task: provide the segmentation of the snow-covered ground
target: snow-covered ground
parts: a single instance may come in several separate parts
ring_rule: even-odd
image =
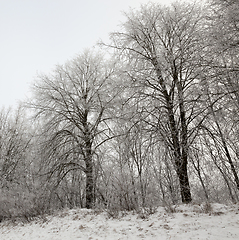
[[[84,209],[65,210],[58,213],[53,216],[48,216],[44,219],[35,220],[29,223],[21,223],[15,224],[7,221],[0,223],[0,240],[36,240],[40,239],[49,240],[68,240],[85,239],[100,240],[104,239],[113,240],[121,240],[128,239],[132,240],[143,239],[149,240],[154,239],[162,240],[167,239],[176,239],[180,240],[197,239],[213,239],[218,240],[239,239],[239,205],[228,206],[220,204],[212,204],[212,210],[204,205],[194,205],[185,205],[173,206],[172,211],[167,211],[162,207],[157,208],[154,214],[148,215],[146,210],[140,214],[131,212],[129,213],[120,213],[120,216],[113,218],[106,212],[93,211]]]

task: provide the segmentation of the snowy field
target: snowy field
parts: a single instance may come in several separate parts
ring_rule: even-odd
[[[73,240],[77,239],[94,240],[101,240],[105,239],[109,240],[140,239],[159,239],[157,240],[172,239],[184,240],[193,239],[204,239],[202,240],[213,239],[218,240],[239,239],[239,205],[234,205],[228,206],[220,204],[213,204],[211,209],[204,205],[184,205],[174,206],[167,211],[163,207],[159,207],[153,214],[148,214],[147,211],[139,213],[129,212],[131,213],[121,213],[117,216],[112,217],[110,213],[83,209],[64,210],[52,216],[46,216],[45,218],[32,221],[29,223],[14,223],[5,221],[0,224],[0,240],[36,240],[40,239],[49,240]]]

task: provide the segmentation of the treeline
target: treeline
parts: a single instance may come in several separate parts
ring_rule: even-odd
[[[30,217],[61,208],[68,207],[104,208],[113,210],[130,210],[161,205],[208,201],[238,203],[239,195],[239,65],[239,2],[232,0],[214,0],[203,4],[199,3],[176,2],[168,6],[150,3],[126,14],[127,20],[121,25],[121,30],[110,34],[112,40],[108,43],[101,43],[98,51],[88,50],[62,65],[57,66],[53,72],[39,75],[32,87],[33,98],[24,104],[15,112],[4,110],[0,112],[0,218],[8,218],[20,216]]]

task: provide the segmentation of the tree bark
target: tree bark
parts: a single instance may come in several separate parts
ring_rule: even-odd
[[[175,118],[173,106],[173,102],[172,98],[168,92],[163,78],[161,72],[157,59],[155,58],[152,62],[155,68],[158,78],[160,84],[162,89],[162,93],[166,102],[166,106],[171,134],[173,146],[174,156],[175,158],[176,172],[179,179],[181,194],[181,198],[183,203],[188,203],[192,201],[191,195],[188,175],[187,170],[188,157],[187,152],[187,128],[183,103],[182,87],[180,82],[178,81],[178,77],[175,71],[173,79],[178,89],[179,110],[180,112],[181,132],[181,144],[179,138],[179,130],[176,123]]]
[[[92,145],[92,138],[91,131],[90,131],[87,119],[88,119],[88,109],[86,109],[84,115],[83,121],[84,131],[84,137],[85,145],[84,158],[85,164],[86,170],[85,168],[86,178],[86,208],[88,209],[92,209],[94,205],[94,181],[93,170],[94,166],[93,162]],[[87,96],[86,94],[85,99],[86,101]]]
[[[176,69],[175,62],[174,64],[175,68],[174,66],[175,71],[174,76],[174,81],[176,84],[178,92],[179,109],[180,113],[181,131],[181,153],[180,151],[181,157],[181,162],[178,170],[179,172],[178,174],[179,178],[181,191],[182,201],[184,203],[188,203],[192,201],[189,182],[187,170],[188,158],[188,130],[186,120],[186,115],[184,107],[183,94],[183,90],[181,81],[179,81],[178,76]]]
[[[185,141],[186,140],[182,141],[181,147],[180,145],[177,127],[176,128],[176,124],[173,113],[172,104],[171,105],[169,101],[168,108],[168,110],[169,120],[171,132],[175,161],[177,175],[179,179],[181,194],[181,198],[183,203],[188,203],[192,201],[192,199],[190,189],[189,180],[187,170],[188,159],[187,155],[187,151],[185,145]],[[182,147],[182,152],[181,150]]]
[[[189,181],[188,177],[187,168],[187,160],[185,159],[181,159],[181,161],[176,164],[177,172],[178,177],[179,179],[181,194],[181,198],[183,203],[190,203],[192,200],[190,189]]]
[[[93,169],[93,163],[91,158],[86,161],[86,208],[88,209],[92,209],[94,205],[94,186]]]

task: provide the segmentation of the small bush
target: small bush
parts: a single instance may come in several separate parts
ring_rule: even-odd
[[[137,212],[138,214],[138,218],[145,219],[146,219],[151,215],[155,214],[157,211],[157,207],[150,207],[148,208],[142,208]]]
[[[212,213],[213,209],[211,203],[207,201],[208,202],[203,203],[201,207],[202,212],[208,214],[208,213]]]
[[[119,217],[120,210],[116,208],[110,208],[106,210],[108,217],[109,218],[114,218],[114,219]]]
[[[167,213],[175,213],[179,210],[177,210],[177,206],[175,205],[173,205],[169,203],[164,202],[164,208]]]

